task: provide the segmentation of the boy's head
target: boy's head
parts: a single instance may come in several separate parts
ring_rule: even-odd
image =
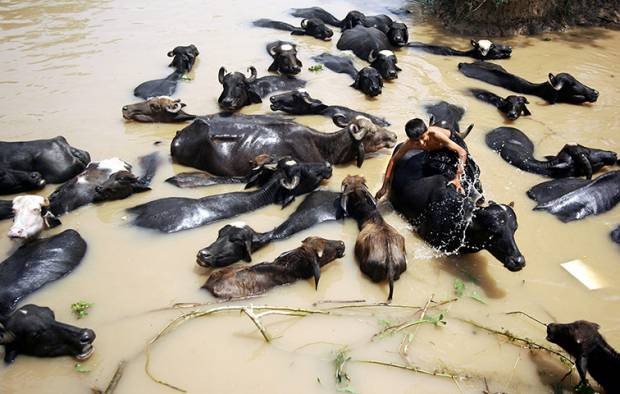
[[[419,139],[427,130],[427,127],[423,120],[418,118],[414,118],[416,119],[409,120],[405,126],[405,130],[408,138],[415,140]]]

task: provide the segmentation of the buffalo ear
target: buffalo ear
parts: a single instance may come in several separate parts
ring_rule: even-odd
[[[531,114],[531,113],[528,108],[524,105],[523,106],[523,114],[526,116],[530,116]]]
[[[515,204],[515,203],[516,202],[513,201],[509,202],[508,206],[512,208],[514,208]]]
[[[316,254],[312,256],[310,263],[312,265],[313,275],[315,282],[315,291],[316,289],[317,291],[321,273],[320,270],[320,266],[318,261],[317,254]]]
[[[58,226],[62,224],[62,223],[52,212],[48,210],[43,216],[43,219],[45,224],[47,228],[53,228]]]
[[[359,142],[357,145],[357,159],[356,163],[358,168],[361,167],[364,161],[365,157],[365,153],[364,146],[363,142]]]
[[[343,192],[342,194],[341,192],[340,203],[341,208],[345,215],[348,215],[347,208],[348,198],[348,194],[347,192]]]
[[[402,71],[402,69],[396,65],[395,64],[395,69],[398,71]]]
[[[132,191],[135,193],[145,192],[151,190],[151,188],[143,183],[138,181],[132,184]]]
[[[355,79],[353,83],[353,84],[349,85],[352,87],[357,89],[358,88],[359,88],[360,77],[359,74],[357,74]]]
[[[273,72],[274,72],[278,70],[278,66],[276,61],[274,60],[270,66],[269,65],[268,71]]]
[[[262,103],[262,99],[261,97],[254,89],[250,88],[248,90],[248,96],[250,103]]]
[[[251,240],[247,239],[249,240],[246,240],[245,239],[243,252],[244,254],[242,259],[247,262],[251,262],[252,261],[251,254]]]
[[[6,344],[5,348],[5,352],[4,359],[5,363],[9,364],[13,363],[16,358],[18,354],[18,350],[12,346]]]
[[[0,345],[5,345],[5,346],[9,344],[15,340],[15,334],[8,330],[0,322]]]

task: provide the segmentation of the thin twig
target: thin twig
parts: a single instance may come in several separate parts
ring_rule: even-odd
[[[401,356],[408,365],[410,364],[410,360],[408,358],[408,348],[412,341],[414,336],[417,332],[418,327],[417,326],[415,332],[404,336],[399,349],[399,352]],[[425,305],[420,316],[420,319],[423,320],[425,316],[429,306],[433,299],[434,295],[433,293]]]
[[[340,304],[359,303],[363,303],[367,301],[363,299],[357,299],[355,300],[321,300],[317,301],[312,304],[315,307],[322,304]]]
[[[520,311],[514,311],[512,312],[507,312],[506,315],[521,314],[529,318],[534,321],[535,321],[544,326],[547,326],[547,324],[539,320],[524,312]]]
[[[242,311],[244,313],[251,319],[258,329],[264,338],[267,343],[271,342],[271,337],[268,333],[265,328],[262,324],[259,319],[253,312],[250,308],[243,308]]]
[[[455,378],[463,378],[459,376],[443,372],[433,371],[428,371],[414,366],[410,366],[399,364],[380,361],[374,360],[350,360],[353,362],[381,365],[391,367],[402,369],[418,373],[434,376],[450,378],[454,379]]]

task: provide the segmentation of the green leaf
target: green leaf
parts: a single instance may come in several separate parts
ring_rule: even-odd
[[[84,301],[79,301],[71,305],[71,309],[74,313],[76,315],[77,319],[81,319],[88,315],[88,309],[95,305],[95,304]]]
[[[318,72],[323,70],[323,65],[321,64],[316,64],[314,65],[309,67],[308,70],[312,72]]]
[[[338,386],[337,391],[342,392],[353,394],[358,394],[358,393],[350,384],[348,385],[343,387],[339,387]]]
[[[80,363],[75,363],[74,366],[75,371],[81,373],[88,373],[92,371]]]
[[[487,305],[488,303],[475,291],[473,291],[469,297],[483,304]]]
[[[457,278],[454,281],[454,285],[455,295],[460,298],[463,294],[465,289],[465,285],[463,281]]]
[[[379,319],[378,322],[378,324],[384,328],[384,329],[389,327],[392,326],[392,322],[388,320],[384,319]]]

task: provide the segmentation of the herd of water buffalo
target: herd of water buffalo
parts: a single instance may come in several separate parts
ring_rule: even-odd
[[[276,74],[259,77],[256,68],[248,67],[248,75],[219,68],[218,80],[224,86],[218,102],[224,112],[200,117],[186,113],[181,99],[173,99],[178,80],[193,68],[199,50],[193,45],[176,47],[168,53],[174,71],[165,78],[144,82],[134,89],[134,95],[146,101],[122,107],[123,118],[143,122],[191,122],[173,138],[170,148],[172,161],[201,171],[180,173],[166,181],[181,188],[240,183],[251,190],[212,195],[197,199],[174,197],[154,200],[128,209],[132,225],[170,233],[194,228],[274,204],[286,206],[298,196],[308,194],[291,216],[272,230],[261,233],[242,223],[224,225],[213,243],[197,252],[197,264],[216,269],[203,286],[216,297],[227,299],[254,296],[279,285],[313,277],[318,287],[322,266],[344,255],[344,242],[308,236],[299,248],[283,253],[272,262],[249,266],[231,264],[252,259],[252,253],[273,241],[283,239],[323,222],[351,217],[358,222],[359,232],[354,251],[361,270],[374,282],[389,282],[388,302],[392,299],[394,284],[407,267],[404,237],[381,217],[376,200],[361,176],[346,176],[341,193],[315,189],[332,175],[332,165],[355,162],[359,168],[369,154],[396,146],[397,138],[385,119],[337,105],[327,105],[301,89],[307,82],[295,77],[302,69],[295,42],[279,41],[266,44],[267,53],[274,59],[268,70]],[[65,355],[87,358],[93,351],[94,332],[57,322],[51,309],[32,305],[15,308],[24,297],[71,272],[85,256],[86,243],[76,231],[70,229],[48,238],[38,237],[45,229],[62,225],[58,217],[87,204],[125,198],[148,190],[161,159],[156,153],[140,158],[141,175],[136,175],[129,164],[115,157],[92,163],[88,152],[72,147],[62,136],[51,139],[20,142],[0,142],[0,195],[37,191],[49,183],[61,185],[47,197],[22,194],[9,201],[0,201],[0,219],[14,218],[8,236],[24,243],[0,265],[0,344],[5,346],[5,361],[11,363],[19,353],[47,357]],[[510,58],[513,49],[487,40],[471,41],[472,48],[464,50],[409,41],[407,26],[385,15],[368,16],[353,10],[341,21],[321,8],[294,9],[292,15],[303,18],[299,27],[266,19],[256,20],[254,25],[330,41],[334,33],[327,25],[343,29],[336,48],[351,51],[369,65],[358,71],[349,57],[323,53],[312,58],[334,72],[350,74],[354,88],[371,97],[381,95],[384,80],[396,79],[400,70],[394,50],[421,50],[444,56],[463,56],[477,59],[472,63],[460,63],[457,69],[466,76],[519,93],[538,96],[553,104],[595,102],[599,94],[567,73],[549,74],[546,82],[532,83],[487,60]],[[396,162],[388,197],[394,208],[412,224],[417,234],[433,247],[446,253],[461,254],[487,250],[511,272],[523,269],[526,262],[514,239],[518,221],[511,206],[484,200],[479,167],[468,154],[462,180],[463,194],[447,182],[455,177],[458,157],[446,149],[409,152]],[[608,171],[592,181],[592,176],[606,166],[618,165],[616,153],[577,145],[565,145],[557,155],[536,160],[532,141],[522,132],[514,127],[500,127],[486,134],[486,144],[514,167],[555,179],[536,185],[526,193],[538,203],[535,209],[546,210],[565,222],[608,211],[620,201],[620,171]],[[548,324],[548,338],[574,356],[580,377],[585,383],[587,370],[610,394],[620,392],[620,378],[611,372],[620,370],[620,357],[602,338],[595,323],[579,321],[568,324]],[[245,115],[234,113],[244,106],[259,103],[270,94],[271,109],[294,115],[319,115],[331,117],[338,129],[326,134],[279,115]],[[459,124],[465,110],[444,101],[426,107],[431,125],[450,130],[450,139],[466,150],[466,144]],[[478,88],[470,90],[474,96],[498,108],[511,122],[530,114],[525,96],[502,97]],[[612,239],[620,244],[620,227],[612,233]]]

